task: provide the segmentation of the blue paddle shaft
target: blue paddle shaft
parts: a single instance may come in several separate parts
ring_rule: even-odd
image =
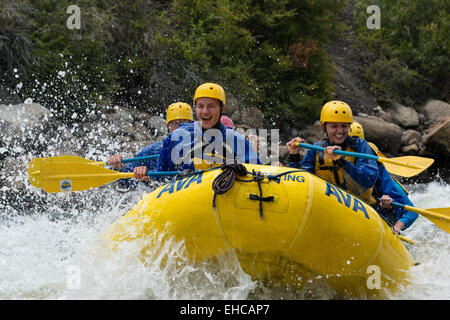
[[[405,210],[405,205],[397,202],[392,201],[394,202],[390,203],[394,206],[401,208],[404,208]]]
[[[155,155],[146,156],[142,157],[138,157],[126,159],[122,159],[122,163],[126,163],[140,161],[154,159],[159,158],[159,154],[155,154]]]
[[[140,161],[149,160],[159,158],[159,154],[154,154],[156,155],[153,155],[141,157],[130,158],[126,159],[122,159],[121,163],[127,163],[131,162]],[[106,161],[106,166],[110,165],[107,162]]]
[[[155,155],[146,156],[142,157],[138,157],[125,159],[122,159],[121,163],[127,163],[131,162],[147,160],[159,158],[159,154],[155,154]],[[149,171],[145,174],[148,176],[174,176],[180,173],[179,171],[167,171],[157,172]]]
[[[372,155],[363,153],[358,153],[345,151],[339,150],[334,150],[334,154],[340,155],[353,157],[357,158],[361,158],[378,161],[379,157],[377,156]],[[325,148],[314,145],[312,145],[301,143],[297,144],[301,147],[324,152]]]
[[[180,173],[179,171],[166,171],[156,172],[148,171],[146,175],[149,176],[174,176]]]

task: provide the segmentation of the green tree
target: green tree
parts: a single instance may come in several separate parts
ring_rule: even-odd
[[[246,0],[238,1],[186,0],[124,1],[102,0],[80,0],[77,4],[81,10],[81,30],[71,30],[65,25],[69,15],[66,10],[71,3],[67,0],[20,0],[11,5],[6,0],[0,0],[0,20],[6,27],[0,31],[0,40],[9,39],[0,46],[1,53],[7,53],[0,59],[0,68],[7,74],[6,81],[14,88],[21,83],[20,94],[50,106],[62,118],[69,119],[72,112],[82,113],[97,103],[115,103],[148,110],[162,111],[173,101],[191,102],[194,90],[200,83],[208,81],[217,82],[236,97],[241,106],[256,106],[264,112],[268,124],[282,127],[286,123],[308,122],[316,119],[322,104],[331,97],[332,66],[323,48],[324,44],[341,30],[341,25],[336,22],[336,15],[346,2],[342,0]],[[18,48],[22,54],[18,57],[10,51]],[[21,77],[13,75],[16,67]],[[24,20],[23,24],[17,26],[17,20]]]
[[[425,0],[409,1],[403,0],[369,1],[357,0],[358,23],[359,27],[358,34],[361,40],[360,45],[371,50],[374,54],[374,64],[367,70],[367,76],[377,97],[382,100],[399,99],[411,103],[422,96],[434,95],[449,100],[450,76],[450,5],[448,1],[440,0]],[[367,16],[365,9],[369,4],[377,4],[381,11],[381,28],[377,30],[370,30],[365,27],[365,20]]]

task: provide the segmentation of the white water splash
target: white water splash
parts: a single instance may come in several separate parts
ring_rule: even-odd
[[[412,268],[410,272],[413,279],[412,283],[403,291],[391,298],[397,299],[441,299],[446,300],[450,299],[450,236],[424,217],[419,215],[419,217],[411,227],[405,231],[404,235],[412,239],[417,243],[409,247],[416,261],[421,264]],[[408,186],[408,190],[410,190],[410,197],[416,207],[425,209],[429,208],[450,207],[450,200],[448,196],[450,193],[450,186],[444,183],[432,182],[433,183]]]
[[[48,206],[48,212],[37,212],[32,215],[16,216],[0,224],[0,299],[227,299],[335,299],[334,292],[327,287],[307,287],[301,292],[290,292],[280,289],[268,288],[251,278],[243,272],[234,254],[230,254],[214,263],[203,263],[195,265],[184,262],[180,265],[174,262],[162,263],[155,249],[146,262],[139,259],[140,243],[124,243],[114,254],[107,256],[101,253],[101,237],[113,221],[122,215],[130,204],[136,201],[142,191],[136,191],[131,195],[114,194],[113,187],[74,199],[68,195],[56,197],[58,201]],[[389,298],[394,299],[450,299],[450,293],[450,254],[449,235],[421,216],[404,234],[416,241],[416,245],[408,246],[419,265],[411,269],[412,284]],[[411,192],[411,198],[417,207],[426,208],[448,206],[446,195],[450,192],[450,186],[434,182],[423,185],[407,186]],[[158,247],[169,257],[181,257],[183,250],[183,244],[164,239],[163,235],[153,235]],[[83,200],[87,203],[83,209],[65,209],[65,218],[58,218],[61,214],[61,203]],[[90,213],[89,204],[97,197],[108,197],[108,205],[103,204],[104,210]]]
[[[154,235],[157,240],[154,252],[149,254],[147,261],[142,261],[139,254],[143,244],[138,242],[124,243],[113,253],[105,255],[101,238],[113,221],[120,217],[130,204],[130,197],[108,195],[111,201],[116,201],[102,211],[92,215],[88,208],[84,211],[76,210],[65,212],[66,218],[53,220],[61,211],[56,204],[49,207],[55,212],[49,214],[39,213],[11,218],[0,224],[0,239],[2,246],[0,253],[0,299],[228,299],[245,299],[256,286],[255,282],[243,272],[234,254],[226,255],[214,263],[189,264],[185,260],[183,265],[169,262],[163,264],[161,257],[156,254],[157,248],[162,248],[161,254],[171,257],[181,257],[184,245],[166,239],[161,235]]]

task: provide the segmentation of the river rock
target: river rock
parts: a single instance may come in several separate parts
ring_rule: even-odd
[[[125,108],[120,107],[116,107],[116,112],[111,114],[106,114],[105,112],[106,119],[115,130],[118,136],[128,135],[132,135],[133,128],[134,122],[134,117],[133,112]]]
[[[0,128],[1,132],[0,141],[0,145],[8,150],[7,155],[15,156],[24,152],[24,150],[32,150],[36,151],[40,150],[46,146],[54,131],[51,120],[53,115],[49,110],[37,103],[25,103],[14,105],[0,105]]]
[[[138,121],[133,123],[132,132],[135,140],[137,141],[141,141],[150,140],[152,137],[152,135],[150,131],[146,125],[141,121]]]
[[[420,125],[424,125],[426,123],[427,119],[425,115],[421,113],[419,113],[419,123]]]
[[[411,129],[408,129],[402,133],[401,142],[402,145],[405,146],[415,144],[419,146],[422,144],[423,139],[420,133],[415,130]]]
[[[52,115],[50,111],[44,107],[39,104],[35,103],[28,104],[22,103],[23,104],[9,105],[0,105],[0,122],[7,123],[9,124],[11,129],[17,132],[20,131],[28,130],[36,127],[43,128],[43,123],[48,122]],[[3,135],[6,132],[2,132]]]
[[[417,154],[420,150],[419,146],[416,144],[410,144],[412,145],[403,146],[402,148],[402,152],[410,155],[413,154]]]
[[[165,135],[169,132],[168,131],[166,127],[166,122],[164,118],[160,116],[152,116],[145,122],[147,129],[148,127],[149,132],[152,136],[161,135]]]
[[[136,112],[135,116],[135,120],[138,121],[148,121],[151,117],[152,115],[148,112],[140,110]]]
[[[413,108],[404,106],[398,103],[394,103],[393,102],[392,107],[389,111],[390,114],[395,122],[396,122],[404,128],[415,127],[419,125],[419,116],[418,114]]]
[[[430,100],[421,108],[421,112],[426,116],[428,120],[434,123],[439,121],[446,117],[450,117],[450,104],[440,100],[432,99],[434,100]]]
[[[423,151],[424,154],[428,154],[436,156],[441,156],[446,158],[450,153],[450,117],[446,117],[441,121],[431,127],[425,135],[423,139],[424,150]]]
[[[224,112],[224,114],[230,116],[239,111],[239,105],[237,100],[233,94],[229,93],[227,93],[226,96],[226,108]]]
[[[377,112],[378,113],[378,117],[382,119],[387,122],[391,123],[393,121],[392,118],[391,114],[388,112],[387,112],[380,108]]]
[[[320,121],[316,121],[314,124],[307,129],[300,132],[299,135],[300,136],[308,142],[306,143],[314,143],[326,137],[323,129],[320,124]]]
[[[250,106],[248,107],[244,107],[241,109],[235,111],[232,115],[233,122],[238,123],[236,124],[246,125],[250,127],[250,128],[257,129],[264,128],[264,120],[263,113],[259,109],[255,107]]]
[[[397,124],[389,123],[378,117],[374,116],[368,116],[367,118],[363,118],[356,116],[353,121],[359,122],[363,127],[366,140],[375,143],[382,152],[388,152],[394,154],[400,149],[401,143],[402,129]]]

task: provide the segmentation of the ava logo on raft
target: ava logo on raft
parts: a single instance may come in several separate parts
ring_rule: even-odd
[[[173,181],[169,184],[168,184],[161,190],[156,198],[159,198],[163,193],[168,192],[171,194],[174,192],[178,192],[182,189],[187,189],[192,183],[197,182],[199,185],[202,181],[203,172],[201,172],[191,176],[181,179]]]
[[[361,201],[347,193],[345,193],[339,189],[327,182],[326,185],[327,186],[325,195],[330,196],[332,195],[335,196],[337,200],[340,204],[344,204],[346,207],[350,208],[353,198],[353,211],[357,212],[359,211],[363,212],[366,218],[369,219],[369,216],[366,209]]]

